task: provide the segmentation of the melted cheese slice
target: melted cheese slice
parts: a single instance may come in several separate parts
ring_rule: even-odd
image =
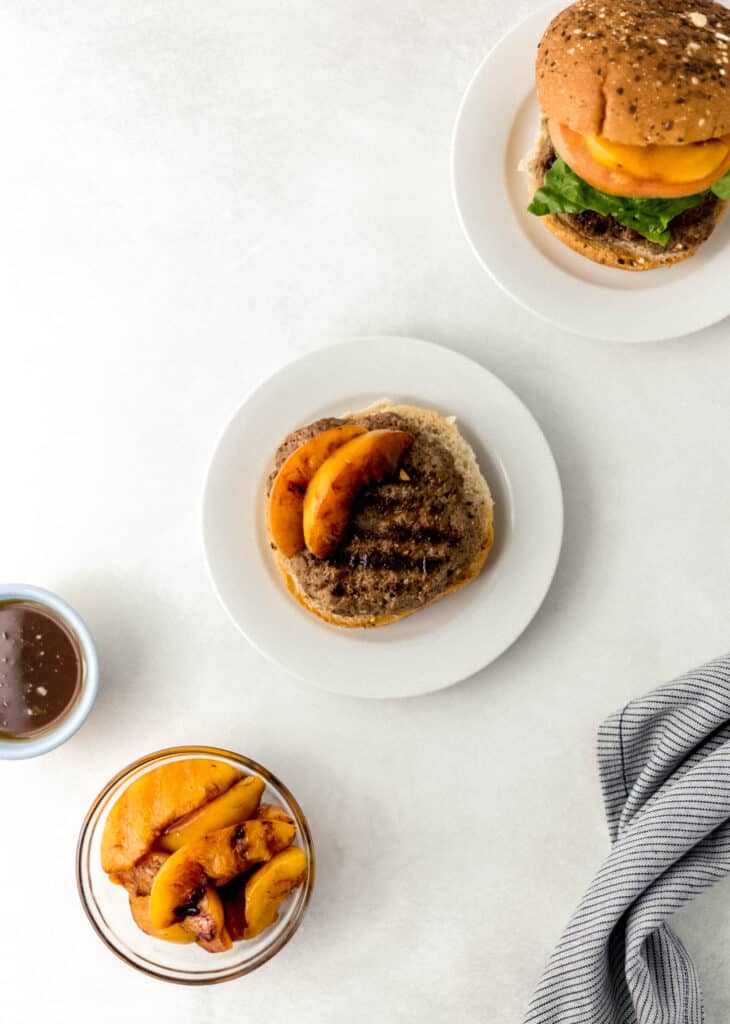
[[[723,141],[716,139],[704,142],[679,146],[668,146],[650,145],[645,147],[625,145],[612,142],[600,136],[584,135],[585,144],[592,158],[604,167],[626,172],[637,178],[663,181],[680,184],[698,181],[711,175],[722,166],[730,151],[730,147]]]
[[[574,172],[594,187],[608,194],[633,198],[671,198],[696,194],[709,188],[730,169],[730,134],[706,143],[669,147],[637,147],[620,145],[597,136],[582,135],[550,119],[548,125],[550,136],[556,151]]]

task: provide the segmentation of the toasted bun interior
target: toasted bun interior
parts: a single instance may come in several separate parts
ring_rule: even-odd
[[[730,9],[710,0],[624,0],[579,0],[556,16],[543,36],[537,53],[536,78],[539,100],[544,114],[580,133],[598,135],[626,145],[682,145],[730,134]]]

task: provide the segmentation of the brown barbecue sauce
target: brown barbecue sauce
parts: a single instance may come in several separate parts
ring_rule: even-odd
[[[12,600],[0,602],[0,738],[26,738],[47,731],[66,714],[77,700],[83,679],[83,656],[77,639],[63,621],[46,607],[31,601]]]

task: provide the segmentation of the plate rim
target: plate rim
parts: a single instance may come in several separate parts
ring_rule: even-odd
[[[321,691],[355,699],[408,699],[447,689],[469,678],[498,660],[525,632],[541,608],[553,583],[562,551],[565,521],[564,498],[560,475],[554,454],[536,417],[518,394],[493,372],[474,359],[444,345],[407,335],[378,335],[368,334],[327,340],[279,367],[248,390],[226,418],[213,446],[204,476],[200,504],[202,548],[206,569],[215,594],[230,620],[247,641],[262,657],[282,670],[292,679]],[[533,437],[543,449],[542,469],[550,478],[554,539],[549,565],[543,572],[539,589],[539,597],[534,597],[518,629],[510,629],[510,638],[495,652],[473,658],[474,665],[464,672],[448,673],[432,685],[386,693],[338,688],[304,670],[296,671],[288,660],[279,656],[279,651],[270,649],[249,625],[241,622],[228,602],[214,570],[209,541],[209,503],[211,492],[211,483],[224,443],[235,430],[235,425],[243,410],[268,388],[276,385],[277,380],[294,372],[299,365],[310,360],[326,359],[328,353],[340,353],[347,348],[362,350],[363,343],[398,344],[429,350],[436,358],[454,360],[485,375],[513,403],[520,407],[530,425]],[[438,401],[424,398],[423,401],[438,405]],[[480,439],[488,452],[490,446]]]

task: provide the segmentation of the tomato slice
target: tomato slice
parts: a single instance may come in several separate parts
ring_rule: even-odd
[[[610,168],[598,162],[591,154],[583,136],[566,126],[551,120],[549,124],[550,135],[556,152],[561,156],[574,172],[595,188],[607,194],[632,198],[674,198],[696,194],[709,188],[730,170],[730,136],[724,136],[719,140],[728,146],[728,153],[720,165],[710,174],[690,182],[671,182],[658,178],[640,178],[623,169]]]

